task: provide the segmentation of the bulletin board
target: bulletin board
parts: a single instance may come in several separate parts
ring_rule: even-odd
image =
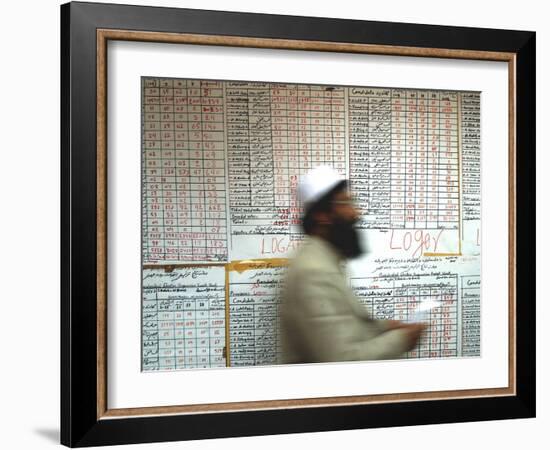
[[[427,322],[431,325],[417,347],[403,357],[412,358],[480,357],[480,252],[481,200],[480,177],[480,92],[260,82],[149,77],[141,79],[142,121],[142,371],[279,364],[280,359],[279,290],[290,258],[304,237],[300,224],[302,211],[295,194],[301,176],[318,165],[330,165],[349,181],[350,190],[360,211],[359,232],[367,254],[347,264],[348,281],[359,301],[374,318]],[[433,305],[424,312],[418,306]]]

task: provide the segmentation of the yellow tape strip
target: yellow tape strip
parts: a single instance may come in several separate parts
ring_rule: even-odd
[[[254,270],[268,268],[285,267],[289,265],[289,258],[271,258],[267,259],[261,259],[241,260],[233,261],[226,265],[226,271],[236,271],[241,273],[247,270]]]

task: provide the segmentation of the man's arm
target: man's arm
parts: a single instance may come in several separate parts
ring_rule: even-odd
[[[344,294],[332,280],[331,274],[313,273],[305,273],[296,287],[295,296],[296,305],[294,321],[300,329],[301,347],[305,348],[314,361],[336,361],[399,358],[402,354],[415,346],[422,332],[425,327],[408,325],[382,330],[378,321],[367,321],[356,315],[343,298]]]

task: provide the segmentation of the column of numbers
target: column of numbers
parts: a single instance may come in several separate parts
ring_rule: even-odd
[[[279,221],[288,226],[288,202],[290,193],[289,180],[289,153],[288,148],[289,142],[288,129],[288,116],[287,112],[288,102],[288,90],[284,88],[284,85],[272,85],[270,92],[271,104],[272,142],[273,150],[274,190],[275,205],[280,215],[286,211],[283,218],[279,217]]]
[[[297,85],[297,92],[298,114],[298,134],[299,156],[299,168],[300,176],[310,171],[312,167],[311,142],[311,102],[310,87],[306,85]]]
[[[227,259],[227,243],[225,181],[223,91],[221,83],[196,80],[164,79],[144,78],[143,83],[143,190],[143,257],[145,263],[155,263],[165,261],[219,261]]]
[[[190,191],[191,187],[190,178],[190,158],[189,135],[189,115],[187,82],[184,80],[174,80],[174,136],[175,172],[177,183],[175,200],[176,204],[177,224],[177,231],[168,235],[172,239],[177,239],[178,256],[178,260],[192,259],[193,252],[192,237],[192,229],[191,224],[192,220],[191,199]]]
[[[418,118],[417,111],[417,92],[413,91],[408,91],[406,95],[406,120],[405,143],[405,228],[415,228],[416,189],[417,167],[417,122]]]
[[[428,170],[427,161],[428,163],[427,152],[428,108],[428,92],[419,90],[417,100],[417,153],[416,176],[416,189],[415,198],[416,202],[415,211],[415,227],[424,229],[427,225],[427,192]]]
[[[161,161],[162,202],[164,241],[164,259],[170,261],[178,260],[178,242],[174,235],[177,233],[177,201],[178,181],[176,177],[174,116],[175,112],[173,80],[160,80],[160,99],[161,116],[160,127]]]
[[[440,228],[458,228],[459,212],[459,197],[458,162],[458,102],[456,93],[442,93],[440,97],[440,118],[439,122],[440,132],[439,175],[438,183],[439,185],[439,205],[438,224]]]
[[[333,167],[339,172],[341,176],[346,176],[346,164],[345,141],[345,109],[344,88],[327,88],[325,94],[330,100],[330,142],[333,152]],[[326,142],[329,136],[325,140]]]
[[[392,95],[391,147],[391,204],[390,208],[391,216],[391,228],[404,228],[405,224],[406,175],[407,171],[406,158],[406,132],[407,122],[406,95],[405,91],[393,90]]]
[[[439,177],[438,173],[439,165],[439,148],[440,134],[439,125],[440,107],[439,92],[430,92],[428,102],[427,158],[427,186],[426,211],[427,217],[426,228],[431,229],[438,228],[439,216],[438,212],[439,206]]]
[[[163,215],[164,206],[163,201],[163,191],[161,159],[161,137],[160,85],[159,80],[144,80],[143,107],[144,111],[143,126],[143,135],[142,186],[143,212],[142,219],[144,260],[163,259],[165,243]]]

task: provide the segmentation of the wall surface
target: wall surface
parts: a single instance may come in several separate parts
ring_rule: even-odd
[[[41,449],[58,445],[59,435],[59,103],[59,0],[37,1],[9,2],[3,6],[1,34],[2,56],[0,117],[2,156],[0,183],[3,209],[1,222],[3,283],[0,333],[1,337],[2,382],[0,388],[2,427],[0,442],[3,448],[22,448]],[[527,0],[519,3],[506,0],[499,3],[465,0],[453,3],[422,0],[415,1],[355,2],[350,0],[306,2],[279,0],[275,2],[234,1],[132,1],[127,3],[137,4],[359,19],[537,31],[537,66],[538,190],[538,229],[543,230],[550,216],[544,208],[544,194],[550,187],[544,170],[550,163],[545,126],[550,119],[545,102],[550,100],[544,79],[549,79],[547,54],[550,46],[550,37],[544,3]],[[549,314],[546,289],[542,282],[550,266],[545,258],[550,251],[547,235],[539,230],[537,252],[537,305],[538,415],[536,419],[291,435],[143,445],[135,448],[242,449],[274,449],[307,446],[322,448],[346,447],[369,448],[460,449],[467,447],[505,449],[517,449],[528,443],[531,448],[543,448],[545,426],[550,426],[549,388],[543,381],[548,378],[548,351],[544,344],[550,337],[549,329],[541,320]]]

